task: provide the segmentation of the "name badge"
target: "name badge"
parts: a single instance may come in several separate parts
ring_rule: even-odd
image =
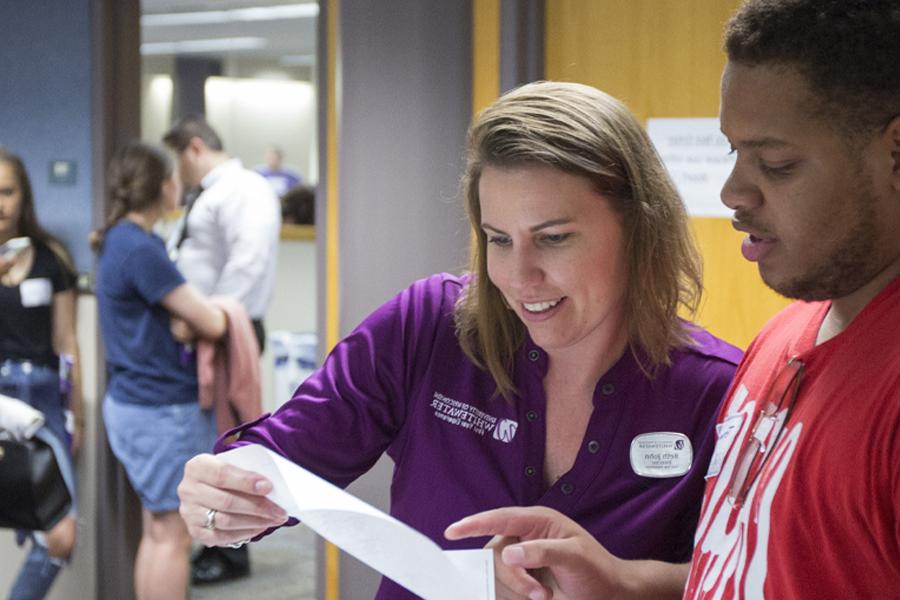
[[[667,432],[654,432],[638,435],[633,439],[630,449],[630,460],[633,471],[640,476],[654,478],[667,478],[683,476],[690,470],[693,458],[693,453],[691,441],[687,436],[681,433]]]
[[[726,417],[724,421],[716,425],[717,440],[708,470],[705,476],[706,479],[718,476],[721,470],[725,457],[732,445],[737,434],[740,430],[743,423],[744,417],[744,413],[738,413]]]
[[[22,281],[20,285],[20,294],[23,307],[34,307],[50,305],[52,298],[52,286],[50,280],[46,278],[35,278]]]

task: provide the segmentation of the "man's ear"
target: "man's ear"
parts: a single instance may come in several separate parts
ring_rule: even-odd
[[[195,136],[190,139],[188,147],[194,154],[202,154],[207,147],[204,141],[199,137]]]
[[[895,191],[900,192],[900,113],[890,121],[885,130],[884,135],[884,140],[889,149],[891,156],[891,180],[892,186]]]

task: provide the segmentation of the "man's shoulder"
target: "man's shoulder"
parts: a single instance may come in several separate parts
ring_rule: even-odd
[[[798,330],[808,324],[810,318],[820,313],[828,303],[823,301],[795,301],[775,314],[763,327],[757,335],[756,339],[770,336],[776,333],[790,335],[795,335]]]
[[[239,198],[251,195],[255,197],[268,198],[277,203],[277,198],[265,178],[254,170],[236,164],[215,181],[206,192],[200,196],[205,202],[216,198],[223,200],[230,198]]]
[[[239,171],[241,176],[246,178],[250,181],[262,184],[268,185],[264,175],[252,169],[246,167],[242,167]]]

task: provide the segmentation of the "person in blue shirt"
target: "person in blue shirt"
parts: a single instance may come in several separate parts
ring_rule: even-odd
[[[142,143],[131,143],[112,160],[109,173],[110,214],[106,225],[93,235],[92,244],[99,254],[96,293],[109,376],[103,412],[109,443],[141,500],[143,511],[143,533],[135,563],[135,593],[142,600],[186,598],[190,536],[177,511],[179,503],[176,491],[186,460],[213,444],[197,432],[214,431],[212,411],[202,410],[198,404],[197,365],[191,347],[182,341],[196,336],[217,340],[227,329],[226,315],[184,279],[168,256],[162,239],[153,233],[153,226],[165,210],[174,208],[181,189],[168,154]]]

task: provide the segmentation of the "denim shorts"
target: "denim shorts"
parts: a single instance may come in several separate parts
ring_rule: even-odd
[[[189,459],[198,454],[211,451],[215,438],[215,418],[212,410],[202,410],[196,402],[165,405],[146,405],[122,403],[107,395],[103,404],[103,412],[107,435],[113,453],[124,467],[130,482],[140,498],[143,508],[154,514],[176,510],[180,503],[177,494],[177,487],[183,476],[184,466]]]
[[[62,474],[72,496],[72,508],[70,514],[74,516],[77,512],[75,478],[71,452],[71,436],[64,425],[66,420],[62,398],[58,371],[49,367],[35,364],[28,361],[6,360],[0,362],[0,393],[22,401],[44,414],[45,423],[36,435],[52,447]]]

